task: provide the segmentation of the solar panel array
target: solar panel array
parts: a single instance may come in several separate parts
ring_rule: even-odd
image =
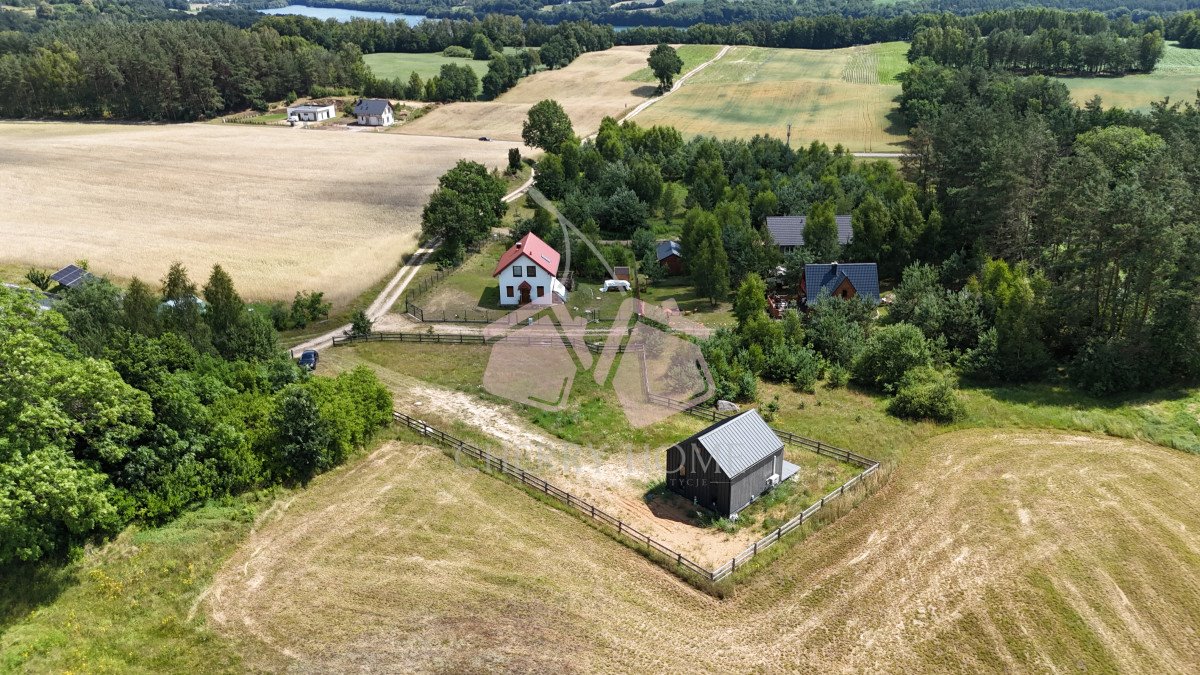
[[[87,281],[95,277],[87,271],[76,265],[72,264],[65,267],[51,275],[51,279],[65,287],[70,288],[75,288]]]

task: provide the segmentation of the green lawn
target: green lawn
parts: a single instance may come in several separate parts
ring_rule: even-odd
[[[1169,95],[1172,101],[1195,102],[1200,85],[1200,50],[1179,48],[1175,43],[1168,43],[1164,56],[1152,73],[1127,75],[1122,77],[1068,77],[1058,78],[1068,86],[1076,102],[1082,105],[1096,95],[1100,96],[1105,107],[1148,110],[1152,102],[1156,102]]]
[[[397,53],[385,52],[364,55],[363,60],[375,76],[385,79],[398,79],[407,82],[412,72],[417,72],[420,77],[424,81],[438,74],[442,65],[448,64],[465,65],[471,67],[480,79],[487,73],[488,61],[443,56],[440,52],[436,53]],[[505,52],[511,54],[521,51],[515,48],[506,48]]]
[[[641,294],[642,299],[651,303],[659,304],[673,298],[687,317],[713,328],[733,325],[736,321],[731,312],[732,307],[730,302],[721,302],[714,306],[709,299],[697,296],[688,278],[684,277],[668,277],[656,283],[651,284],[643,288]]]
[[[680,75],[686,74],[704,62],[709,60],[715,56],[722,47],[718,45],[681,45],[675,49],[683,62]],[[624,79],[628,81],[643,82],[658,82],[652,71],[648,66],[631,74]]]

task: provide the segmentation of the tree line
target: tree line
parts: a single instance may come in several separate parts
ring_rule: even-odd
[[[200,289],[176,263],[157,287],[135,279],[124,289],[101,278],[67,291],[51,311],[40,311],[30,293],[0,289],[0,460],[0,565],[60,558],[135,521],[159,523],[206,501],[277,484],[301,484],[345,459],[391,419],[392,397],[369,369],[357,369],[332,378],[312,378],[276,345],[278,337],[265,313],[249,310],[228,275],[217,265]]]
[[[1200,140],[1200,103],[1156,102],[1148,114],[1104,108],[1098,98],[1078,108],[1063,83],[1041,76],[1022,77],[974,66],[953,69],[921,58],[902,77],[901,109],[912,125],[913,154],[905,161],[905,175],[917,186],[923,204],[936,204],[945,218],[928,254],[928,262],[942,264],[941,280],[951,288],[961,287],[987,257],[1007,261],[1004,284],[1020,289],[1018,306],[1004,312],[989,345],[994,354],[976,371],[1002,381],[1044,378],[1058,364],[1081,386],[1098,395],[1191,382],[1200,377],[1200,359],[1195,358],[1200,326],[1200,278],[1191,254],[1200,239],[1200,174],[1194,161]]]
[[[1079,28],[1038,26],[1028,33],[1019,27],[997,28],[985,36],[980,34],[980,26],[970,19],[954,22],[961,24],[921,27],[914,33],[908,55],[911,62],[926,57],[942,65],[957,66],[973,65],[1045,73],[1125,74],[1132,71],[1151,72],[1165,51],[1161,19],[1147,21],[1140,26],[1149,32],[1133,31],[1127,36],[1110,28],[1091,33]]]
[[[1200,49],[1200,12],[1183,12],[1171,17],[1166,26],[1166,34],[1168,38],[1177,40],[1181,47],[1192,49]]]
[[[359,91],[370,77],[357,47],[346,44],[332,51],[298,37],[282,36],[270,29],[243,30],[215,22],[149,22],[137,23],[71,23],[32,35],[11,35],[0,43],[0,116],[8,117],[84,116],[88,117],[183,121],[201,119],[232,110],[265,109],[267,102],[281,100],[290,92],[305,95],[326,89]]]

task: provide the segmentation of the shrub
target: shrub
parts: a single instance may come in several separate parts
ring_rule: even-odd
[[[913,419],[928,419],[945,423],[952,422],[962,417],[966,411],[956,394],[954,385],[950,377],[929,366],[919,366],[908,371],[900,380],[895,395],[888,404],[888,412],[898,417]]]
[[[848,368],[838,365],[834,365],[830,367],[828,374],[828,385],[834,388],[840,388],[844,387],[848,384],[851,374]]]
[[[445,48],[442,53],[443,56],[453,58],[472,58],[473,52],[468,48],[456,45],[452,45]]]
[[[372,334],[373,323],[364,310],[359,310],[353,316],[351,326],[351,335],[356,336],[364,336]]]
[[[917,327],[904,323],[878,327],[867,341],[862,352],[854,363],[853,374],[855,379],[864,384],[887,391],[894,387],[909,370],[922,366],[928,366],[932,364],[931,350],[924,336]]]

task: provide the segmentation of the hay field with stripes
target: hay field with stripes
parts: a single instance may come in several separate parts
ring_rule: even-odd
[[[793,145],[805,145],[817,139],[831,146],[839,143],[854,151],[895,152],[907,135],[899,120],[895,101],[901,90],[894,76],[907,66],[904,55],[908,44],[896,42],[832,50],[802,50],[738,47],[690,80],[687,85],[642,113],[636,120],[643,125],[663,124],[674,126],[686,135],[712,135],[722,138],[748,138],[760,133],[783,139],[791,123]]]

